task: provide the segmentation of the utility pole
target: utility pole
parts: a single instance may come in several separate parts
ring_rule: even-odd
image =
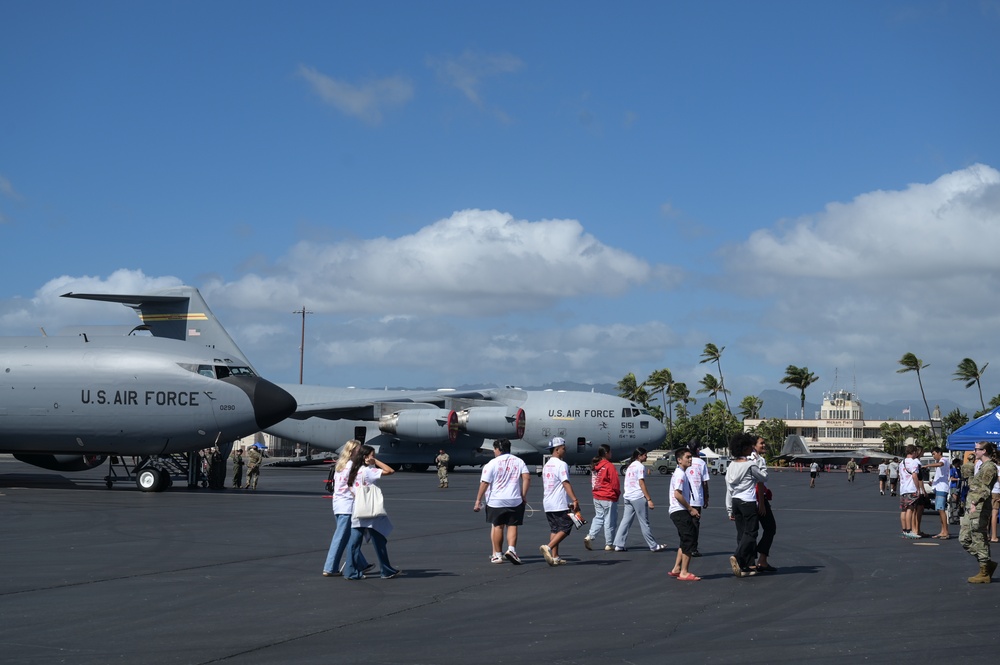
[[[305,334],[305,316],[314,312],[307,310],[304,304],[301,309],[293,312],[293,314],[301,314],[301,329],[300,352],[300,363],[299,382],[301,386],[303,382],[304,352]],[[311,450],[309,444],[307,444],[306,453],[306,460],[311,459]]]
[[[312,314],[313,312],[307,310],[304,305],[301,310],[294,311],[293,314],[300,314],[302,322],[301,325],[300,359],[300,368],[299,379],[300,385],[303,384],[304,349],[305,334],[305,318],[307,314]]]

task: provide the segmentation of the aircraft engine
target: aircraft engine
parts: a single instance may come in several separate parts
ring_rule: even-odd
[[[12,456],[19,461],[49,470],[64,472],[78,472],[94,468],[104,463],[107,458],[107,455],[65,455],[16,453]]]
[[[383,432],[414,441],[434,443],[454,442],[458,435],[458,424],[456,411],[441,409],[410,409],[383,416],[379,419],[379,429]]]
[[[525,412],[519,408],[510,413],[506,407],[474,407],[458,412],[458,425],[460,429],[471,434],[493,439],[503,438],[514,439],[519,439],[524,436],[525,428]]]

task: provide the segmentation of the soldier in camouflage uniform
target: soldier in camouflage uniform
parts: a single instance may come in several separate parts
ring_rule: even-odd
[[[230,458],[233,463],[232,487],[236,489],[240,489],[243,483],[244,460],[242,450],[236,447],[232,452]]]
[[[448,488],[448,465],[450,461],[449,455],[441,448],[438,455],[435,459],[439,483],[439,488]]]
[[[247,481],[245,489],[256,490],[259,477],[260,467],[263,457],[259,446],[256,444],[247,451]]]
[[[992,575],[998,564],[991,560],[987,534],[991,515],[991,487],[997,480],[996,445],[989,442],[977,442],[974,449],[976,463],[980,465],[977,472],[972,461],[963,466],[963,476],[969,478],[969,486],[965,515],[961,518],[959,539],[964,549],[976,558],[980,566],[978,574],[967,579],[971,583],[990,583]]]

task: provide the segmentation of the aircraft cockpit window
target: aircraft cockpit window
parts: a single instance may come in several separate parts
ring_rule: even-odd
[[[231,374],[241,376],[255,376],[254,371],[250,368],[246,366],[229,366],[228,368]]]
[[[230,368],[224,365],[217,365],[215,367],[217,378],[222,379],[227,377],[231,375]]]
[[[627,407],[623,407],[622,412],[622,418],[630,418],[639,416],[641,412],[639,409],[635,408]]]
[[[215,371],[211,365],[198,365],[198,373],[204,376],[211,378],[216,378],[216,374]]]

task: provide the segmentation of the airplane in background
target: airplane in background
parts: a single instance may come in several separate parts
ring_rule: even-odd
[[[862,466],[879,463],[883,461],[893,460],[894,456],[886,452],[863,448],[848,451],[832,452],[813,452],[800,435],[788,435],[785,440],[778,457],[797,462],[819,462],[824,464],[841,465],[846,464],[848,460],[853,459]]]
[[[72,337],[0,338],[0,453],[10,453],[20,461],[50,470],[69,472],[96,468],[111,456],[112,462],[129,457],[136,458],[131,469],[125,464],[127,479],[134,479],[142,491],[161,491],[171,485],[171,472],[179,468],[171,456],[231,442],[279,422],[294,413],[296,404],[292,395],[256,375],[247,365],[221,357],[205,347],[175,340],[143,336],[93,337],[82,335]],[[110,488],[117,478],[113,465],[106,481]]]
[[[665,426],[638,404],[619,397],[596,393],[561,391],[529,391],[513,387],[455,391],[389,391],[288,384],[280,384],[299,404],[294,417],[263,429],[271,434],[326,450],[337,451],[348,439],[356,439],[374,447],[383,462],[409,470],[426,470],[442,448],[448,452],[451,465],[477,465],[492,459],[492,441],[499,438],[511,439],[513,452],[532,464],[542,460],[551,437],[562,437],[567,443],[567,464],[589,464],[601,443],[610,445],[614,461],[628,456],[636,447],[659,448],[666,436]],[[199,343],[237,358],[252,368],[250,362],[218,321],[196,288],[181,286],[146,295],[66,293],[65,297],[120,303],[132,308],[154,336]]]

